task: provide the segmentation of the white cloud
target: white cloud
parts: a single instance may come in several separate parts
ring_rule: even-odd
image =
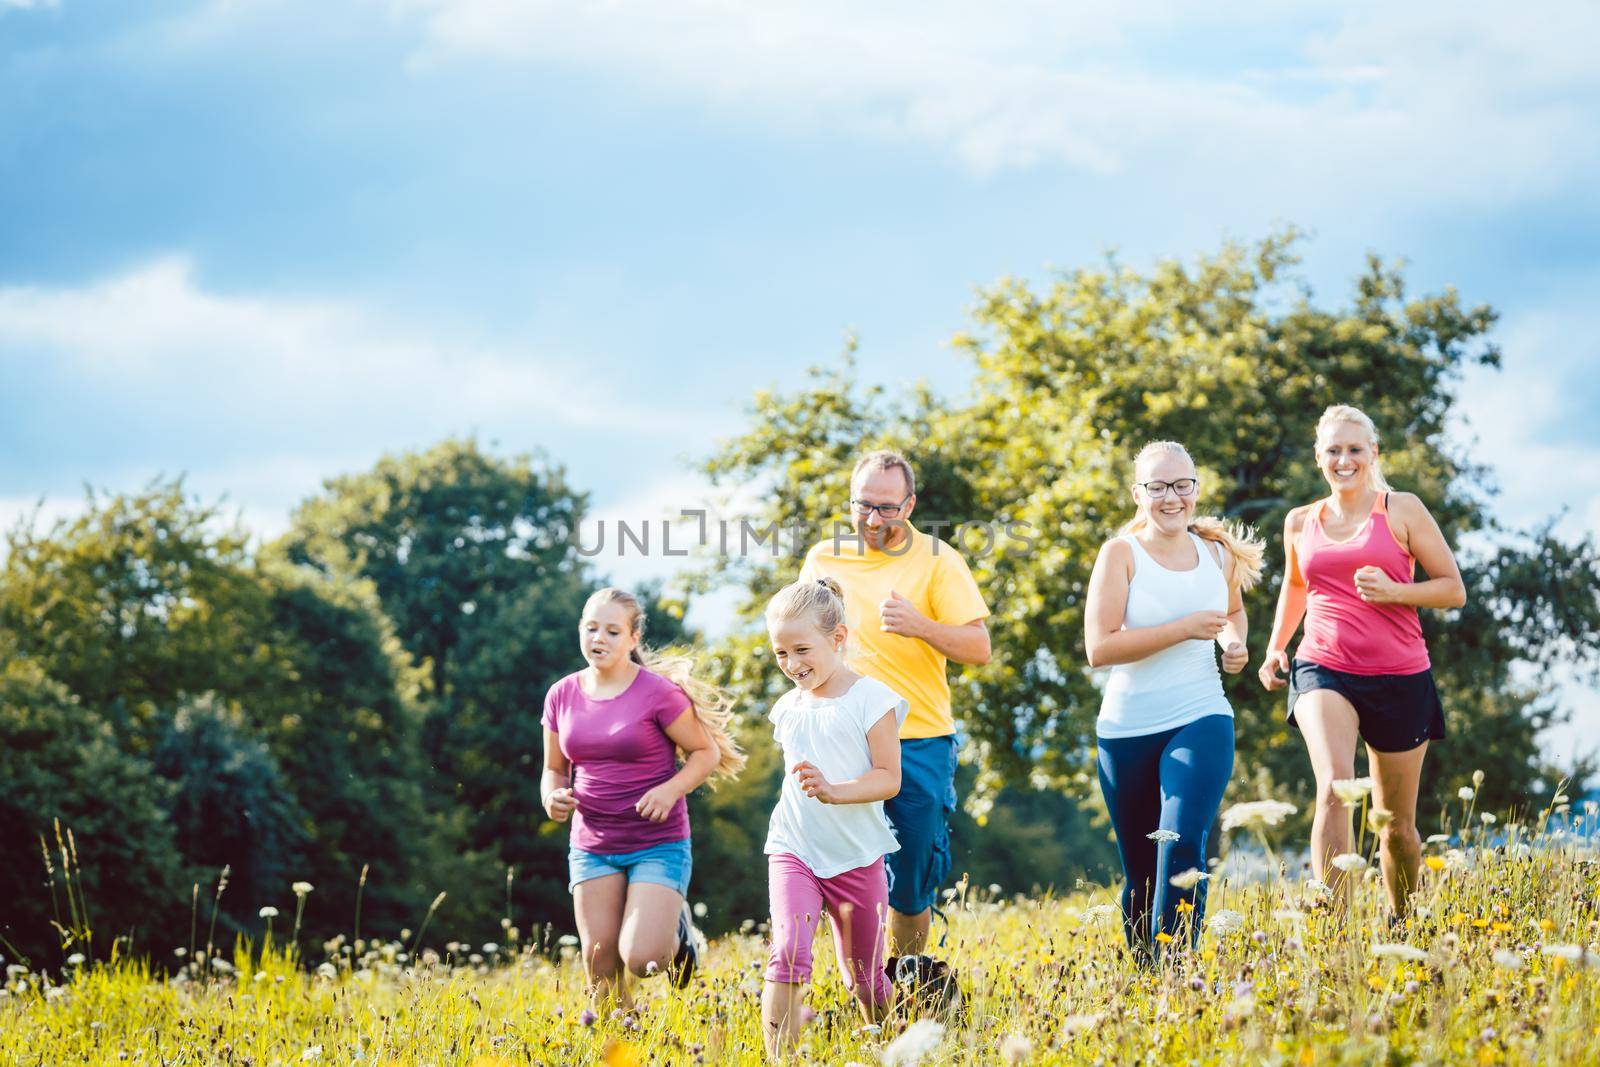
[[[168,257],[113,278],[78,288],[0,287],[0,362],[39,357],[65,362],[101,393],[126,388],[131,395],[184,397],[204,401],[210,425],[226,425],[225,419],[283,419],[316,437],[319,419],[349,420],[359,413],[362,423],[399,428],[453,424],[462,428],[526,418],[551,419],[568,427],[605,430],[624,423],[638,431],[670,431],[690,422],[685,416],[625,399],[576,360],[418,335],[403,324],[351,303],[217,294],[198,285],[188,260]],[[184,418],[183,406],[174,404],[174,418]]]
[[[1458,200],[1534,193],[1572,178],[1600,146],[1590,98],[1600,84],[1588,43],[1600,35],[1600,8],[1573,0],[1528,19],[1489,3],[1408,9],[1390,4],[1268,5],[1244,0],[1201,7],[1160,2],[1061,4],[1052,2],[851,4],[840,0],[794,0],[757,4],[715,0],[567,4],[552,0],[392,0],[391,10],[422,21],[429,43],[414,62],[435,65],[458,55],[495,57],[507,63],[580,68],[647,91],[684,93],[734,115],[848,129],[939,145],[979,172],[1052,163],[1098,173],[1136,172],[1152,159],[1226,165],[1239,181],[1328,181],[1328,175],[1382,174],[1384,189]],[[1222,56],[1259,37],[1287,41],[1271,65],[1223,71],[1207,69],[1210,51]],[[1270,176],[1257,174],[1261,160],[1276,161]]]

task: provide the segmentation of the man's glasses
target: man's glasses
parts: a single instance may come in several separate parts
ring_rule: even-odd
[[[1183,478],[1171,481],[1150,481],[1137,484],[1144,488],[1149,497],[1158,498],[1165,496],[1169,490],[1178,497],[1189,497],[1197,491],[1198,481],[1194,478]]]
[[[876,510],[883,519],[892,519],[897,518],[904,507],[912,498],[909,493],[901,502],[894,504],[876,504],[865,501],[853,499],[850,502],[851,507],[858,515],[865,516]]]

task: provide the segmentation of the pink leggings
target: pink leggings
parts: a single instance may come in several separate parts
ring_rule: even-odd
[[[885,929],[888,912],[887,878],[883,859],[823,880],[802,861],[789,853],[768,856],[772,946],[765,975],[768,981],[797,984],[808,983],[812,972],[812,942],[818,921],[825,910],[828,915],[842,976],[852,995],[865,1004],[881,1004],[891,997],[891,987],[885,971]]]

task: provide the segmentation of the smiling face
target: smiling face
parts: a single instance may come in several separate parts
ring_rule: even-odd
[[[1329,424],[1319,435],[1316,446],[1316,459],[1325,478],[1335,493],[1366,487],[1370,480],[1370,472],[1377,456],[1377,450],[1365,428],[1354,422],[1340,421]]]
[[[627,661],[631,652],[638,643],[638,636],[633,632],[631,616],[623,604],[611,601],[587,607],[579,623],[580,648],[585,659],[595,670],[605,670]]]
[[[1133,495],[1140,512],[1150,527],[1164,534],[1175,535],[1183,533],[1193,521],[1198,494],[1198,479],[1192,461],[1181,452],[1155,452],[1139,461],[1136,471],[1136,483],[1133,489]],[[1149,483],[1166,483],[1168,487],[1162,495],[1155,495],[1145,486]],[[1192,482],[1188,495],[1180,495],[1172,483],[1182,483]]]
[[[852,483],[851,494],[853,501],[890,506],[901,505],[897,514],[892,518],[885,518],[878,510],[867,510],[864,515],[860,508],[853,506],[851,515],[855,531],[868,547],[880,551],[898,544],[906,535],[904,525],[909,519],[916,502],[910,494],[904,473],[898,468],[860,471]]]
[[[831,635],[824,635],[810,620],[799,618],[769,621],[769,637],[775,660],[785,675],[800,689],[810,692],[827,682],[846,663],[843,653],[846,631],[842,625]]]

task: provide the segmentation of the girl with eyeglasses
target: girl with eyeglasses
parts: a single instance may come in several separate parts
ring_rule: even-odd
[[[1163,943],[1197,936],[1205,906],[1206,838],[1232,771],[1234,745],[1233,712],[1223,692],[1214,645],[1220,646],[1222,669],[1237,674],[1246,664],[1247,623],[1241,596],[1259,577],[1264,546],[1248,532],[1195,513],[1199,484],[1194,462],[1181,444],[1154,441],[1136,456],[1135,516],[1099,553],[1090,582],[1085,622],[1089,665],[1110,668],[1096,727],[1100,784],[1112,821],[1124,875],[1122,902],[1126,942],[1140,962],[1154,962]]]
[[[1289,685],[1289,722],[1298,727],[1309,751],[1318,787],[1311,846],[1314,872],[1343,895],[1343,871],[1329,870],[1333,857],[1351,850],[1343,804],[1331,788],[1334,781],[1353,778],[1357,743],[1365,741],[1373,786],[1373,806],[1392,815],[1379,832],[1381,865],[1395,920],[1403,919],[1421,862],[1421,841],[1415,823],[1419,778],[1429,742],[1445,737],[1444,719],[1417,608],[1449,609],[1465,604],[1465,588],[1450,547],[1426,506],[1412,493],[1392,492],[1381,471],[1377,432],[1370,418],[1353,406],[1329,406],[1317,425],[1315,455],[1331,493],[1321,501],[1289,511],[1284,530],[1286,569],[1260,680],[1269,691]],[[1291,665],[1286,649],[1303,617],[1306,628]],[[1418,563],[1429,577],[1414,580]]]

